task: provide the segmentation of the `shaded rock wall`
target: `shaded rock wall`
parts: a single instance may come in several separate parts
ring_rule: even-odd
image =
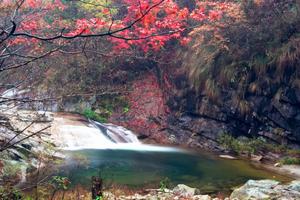
[[[246,96],[250,106],[250,111],[243,114],[236,108],[232,102],[233,97],[231,91],[224,91],[219,100],[220,103],[215,103],[209,100],[207,96],[203,94],[196,94],[187,87],[178,88],[176,89],[182,92],[174,92],[174,96],[170,98],[171,105],[174,109],[183,111],[184,115],[189,116],[193,122],[188,127],[198,134],[200,131],[202,136],[208,136],[212,139],[221,132],[228,132],[236,136],[244,136],[253,137],[262,136],[276,143],[286,145],[286,144],[292,147],[299,147],[300,143],[300,123],[299,119],[300,113],[300,102],[299,95],[300,91],[295,88],[289,88],[289,86],[283,87],[280,94],[272,95],[257,95],[249,93]],[[195,124],[199,124],[201,128],[197,127],[195,129]],[[203,122],[211,125],[207,126],[203,125]]]
[[[119,90],[129,103],[129,109],[126,113],[122,110],[117,111],[112,114],[109,121],[116,124],[124,126],[132,130],[138,134],[140,139],[150,138],[155,140],[160,143],[164,143],[181,144],[191,146],[200,147],[213,150],[223,150],[218,143],[218,136],[225,132],[230,133],[237,137],[240,136],[254,137],[262,136],[267,139],[278,144],[288,145],[295,148],[299,147],[300,141],[300,91],[296,88],[292,88],[287,85],[282,85],[279,93],[274,94],[266,92],[259,95],[248,92],[246,98],[251,108],[249,112],[242,114],[239,109],[233,106],[233,91],[223,91],[223,92],[218,102],[213,102],[202,92],[197,93],[191,88],[186,74],[179,64],[176,66],[152,66],[152,70],[144,70],[137,74],[135,78],[124,82],[123,86],[127,91]],[[67,96],[55,102],[50,102],[48,107],[44,102],[36,103],[35,108],[45,108],[52,111],[58,111],[77,112],[86,108],[98,108],[97,102],[104,98],[101,94],[96,93],[90,96]],[[111,85],[112,89],[117,86]]]
[[[276,97],[267,94],[258,96],[249,93],[247,98],[250,103],[251,108],[250,112],[243,114],[236,108],[232,106],[232,96],[231,91],[225,91],[220,100],[221,104],[210,101],[206,95],[195,93],[190,87],[185,73],[179,68],[170,68],[164,71],[162,67],[161,77],[154,74],[147,73],[133,82],[131,92],[127,95],[130,102],[130,112],[120,115],[115,115],[110,119],[115,123],[120,124],[135,131],[142,138],[150,137],[162,143],[169,143],[185,145],[204,148],[214,150],[223,150],[218,143],[218,136],[225,132],[230,133],[237,137],[239,136],[256,137],[261,136],[272,142],[279,144],[288,145],[295,148],[300,146],[300,91],[287,87]]]

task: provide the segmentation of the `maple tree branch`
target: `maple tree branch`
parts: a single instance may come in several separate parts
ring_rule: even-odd
[[[72,1],[77,1],[82,3],[85,4],[97,7],[101,7],[110,9],[114,9],[119,8],[126,7],[126,5],[114,6],[110,6],[102,4],[96,3],[98,4],[90,2],[82,0],[74,0]]]
[[[115,35],[111,35],[111,37],[112,37],[124,40],[143,40],[158,36],[171,35],[176,33],[180,33],[188,30],[191,30],[200,26],[202,25],[200,23],[199,25],[191,26],[186,27],[175,30],[173,30],[165,31],[153,34],[148,35],[143,37],[127,37]]]
[[[148,8],[143,14],[128,25],[122,28],[115,30],[102,33],[88,34],[82,34],[86,31],[82,29],[81,33],[71,36],[64,35],[62,30],[58,35],[50,37],[44,37],[35,35],[28,33],[22,32],[24,33],[18,33],[14,32],[9,35],[16,37],[21,36],[25,37],[32,38],[43,41],[51,41],[59,39],[66,39],[68,40],[78,38],[96,37],[113,36],[118,33],[119,33],[131,28],[136,24],[142,20],[146,15],[150,13],[150,11],[157,7],[161,5],[165,0],[162,0]]]

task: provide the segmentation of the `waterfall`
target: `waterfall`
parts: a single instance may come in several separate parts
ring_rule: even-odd
[[[115,143],[133,143],[140,144],[140,143],[136,135],[131,131],[123,127],[112,124],[103,124],[95,121],[89,120],[91,124],[100,129],[103,134],[110,140]]]
[[[59,130],[54,132],[57,133],[54,140],[61,142],[59,146],[63,149],[68,150],[95,149],[102,149],[123,150],[146,151],[163,151],[167,152],[174,151],[183,151],[177,148],[169,147],[165,147],[152,145],[142,144],[138,139],[136,135],[131,131],[123,127],[112,124],[101,123],[90,120],[88,126],[81,126],[66,124],[59,126]],[[61,118],[57,118],[55,119],[61,122],[64,120]]]

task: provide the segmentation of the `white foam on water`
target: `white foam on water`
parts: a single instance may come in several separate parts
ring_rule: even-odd
[[[143,144],[122,143],[121,143],[117,144],[105,145],[95,147],[88,145],[90,146],[80,146],[66,147],[62,149],[72,151],[80,150],[82,150],[86,149],[86,150],[90,149],[101,150],[124,150],[137,151],[141,151],[146,152],[144,151],[153,152],[187,152],[186,150],[173,147],[169,147],[153,145]]]
[[[96,122],[91,122],[90,126],[86,126],[64,125],[60,126],[59,136],[56,136],[60,142],[61,142],[59,146],[64,150],[70,150],[97,149],[123,150],[142,151],[170,152],[184,152],[184,150],[182,149],[171,147],[159,146],[155,145],[143,144],[139,141],[136,135],[131,131],[123,127],[111,124],[103,124]]]
[[[121,126],[114,125],[114,124],[101,123],[94,121],[90,120],[90,123],[95,126],[94,127],[99,129],[105,136],[115,143],[133,143],[140,144],[140,142],[135,134],[131,131]]]

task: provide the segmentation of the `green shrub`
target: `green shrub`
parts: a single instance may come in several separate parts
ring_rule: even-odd
[[[164,190],[166,189],[170,186],[170,182],[169,178],[165,177],[167,178],[162,179],[160,182],[160,191],[162,192],[166,191]]]
[[[233,144],[234,140],[233,142],[234,138],[231,135],[223,133],[218,139],[218,142],[227,150],[232,150],[233,148]]]
[[[300,149],[288,149],[287,152],[287,154],[291,156],[295,156],[300,157]]]
[[[0,186],[0,199],[3,200],[21,200],[22,198],[22,194],[16,189],[12,187],[8,186]]]
[[[262,138],[245,138],[241,139],[235,138],[231,135],[227,133],[223,133],[218,139],[219,143],[227,150],[233,151],[237,153],[238,154],[244,153],[249,154],[254,154],[260,151],[267,151],[283,153],[287,152],[286,146],[273,144],[267,142]]]
[[[221,145],[227,150],[233,151],[239,154],[244,153],[254,153],[257,151],[256,147],[257,147],[255,143],[257,142],[252,140],[246,139],[240,140],[235,138],[229,134],[224,133],[224,134],[221,135],[218,140]]]
[[[101,196],[97,196],[95,200],[103,200],[103,197]]]
[[[53,186],[57,189],[60,189],[67,190],[70,184],[71,183],[67,177],[55,176],[53,176],[52,179]]]
[[[128,105],[125,105],[123,108],[123,113],[125,113],[129,112],[129,108],[130,109]]]
[[[22,169],[23,166],[19,162],[15,161],[10,161],[4,160],[2,161],[1,158],[2,160],[1,156],[0,159],[3,165],[3,166],[0,173],[0,180],[7,181],[9,181],[13,179],[11,178],[16,178],[16,180],[21,173]]]
[[[118,96],[107,95],[109,96],[103,96],[97,103],[97,107],[101,114],[102,114],[105,116],[110,116],[113,112],[122,113],[122,112],[125,113],[129,111],[129,104],[127,99],[125,98],[127,97],[116,95]]]
[[[290,157],[286,157],[280,160],[281,165],[282,164],[289,165],[300,165],[300,158]]]
[[[106,123],[107,122],[107,118],[103,116],[100,115],[94,111],[90,109],[85,109],[83,113],[82,114],[86,117],[93,120],[103,123]]]

